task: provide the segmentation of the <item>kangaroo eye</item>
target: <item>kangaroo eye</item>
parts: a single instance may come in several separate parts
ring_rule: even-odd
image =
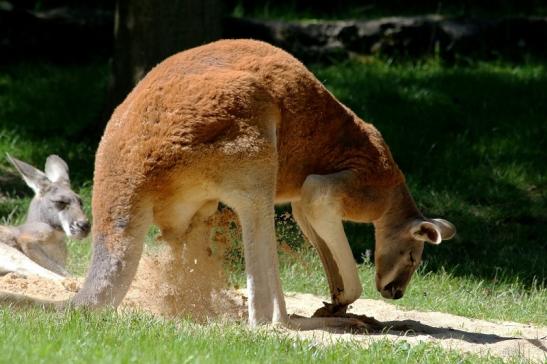
[[[61,210],[65,209],[68,205],[69,204],[65,201],[54,201],[54,203],[57,209]]]
[[[409,255],[410,255],[410,259],[411,263],[413,263],[414,265],[415,261],[415,260],[412,254],[412,252],[410,252]]]

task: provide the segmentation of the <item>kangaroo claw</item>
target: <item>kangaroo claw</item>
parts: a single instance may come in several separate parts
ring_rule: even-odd
[[[324,306],[316,310],[312,317],[336,317],[356,320],[362,323],[363,326],[366,327],[366,331],[375,331],[373,332],[382,331],[385,327],[385,325],[372,317],[369,317],[365,315],[360,315],[349,313],[347,313],[348,305],[339,305],[326,302],[323,302]]]

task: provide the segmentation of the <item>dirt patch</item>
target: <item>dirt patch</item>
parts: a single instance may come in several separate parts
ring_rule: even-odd
[[[226,234],[235,217],[228,211],[203,221],[195,221],[186,237],[187,244],[171,243],[147,252],[141,261],[136,277],[119,310],[145,311],[165,317],[188,316],[199,322],[222,319],[235,320],[246,320],[247,313],[245,291],[226,289],[226,279],[222,265],[232,234]],[[373,317],[392,329],[381,332],[349,333],[318,330],[300,332],[282,330],[291,336],[309,339],[325,345],[337,341],[353,341],[366,346],[380,339],[403,340],[411,344],[423,342],[434,342],[446,348],[482,354],[490,354],[503,357],[518,356],[540,362],[547,360],[547,328],[511,322],[492,322],[467,318],[438,312],[405,311],[380,300],[360,299],[351,306],[349,312]],[[63,300],[72,296],[80,288],[83,278],[72,278],[57,282],[29,276],[25,277],[13,273],[0,277],[0,291],[7,291],[46,299]],[[322,304],[323,298],[308,294],[297,293],[285,296],[289,313],[310,317]],[[208,246],[203,241],[211,242]]]
[[[82,278],[68,278],[63,281],[55,281],[35,276],[24,276],[14,273],[9,273],[0,277],[0,291],[15,293],[21,294],[44,299],[57,300],[65,300],[71,297],[78,291],[83,280]]]
[[[395,327],[394,329],[381,332],[362,334],[340,333],[334,333],[323,330],[317,330],[302,332],[291,332],[291,335],[324,343],[329,343],[333,341],[356,341],[365,346],[382,339],[397,341],[403,340],[411,344],[415,344],[423,342],[433,342],[445,348],[480,354],[489,354],[504,357],[511,357],[516,356],[543,363],[547,358],[547,327],[537,327],[530,325],[512,322],[493,322],[468,318],[440,312],[425,312],[410,310],[404,310],[381,300],[360,299],[350,306],[349,312],[361,315],[365,314],[378,320],[388,327]],[[297,293],[286,295],[287,308],[289,312],[305,316],[313,315],[315,309],[322,306],[322,298],[308,294]]]
[[[245,318],[243,298],[226,289],[227,281],[224,266],[225,254],[229,245],[228,236],[225,232],[235,217],[231,211],[227,210],[206,220],[194,219],[189,232],[181,239],[187,243],[173,242],[165,244],[162,248],[147,254],[141,260],[135,279],[128,293],[121,306],[124,309],[132,309],[143,310],[166,317],[187,316],[199,322],[204,322],[213,317],[218,318],[222,316],[233,318]],[[202,243],[207,240],[209,244]]]

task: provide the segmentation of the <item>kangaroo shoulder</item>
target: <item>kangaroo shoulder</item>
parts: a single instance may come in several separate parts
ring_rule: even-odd
[[[17,242],[21,245],[25,244],[36,243],[47,243],[56,240],[62,239],[64,235],[61,231],[57,231],[49,225],[45,223],[35,222],[31,223],[24,224],[18,227],[18,233],[16,237]]]

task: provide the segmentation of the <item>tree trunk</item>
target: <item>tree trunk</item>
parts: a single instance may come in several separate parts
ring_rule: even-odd
[[[122,101],[141,78],[153,67],[167,57],[180,51],[212,41],[220,38],[222,34],[222,0],[117,0],[115,19],[115,39],[111,81],[108,100],[104,111],[101,125],[97,125],[97,132],[101,133],[114,108]]]

